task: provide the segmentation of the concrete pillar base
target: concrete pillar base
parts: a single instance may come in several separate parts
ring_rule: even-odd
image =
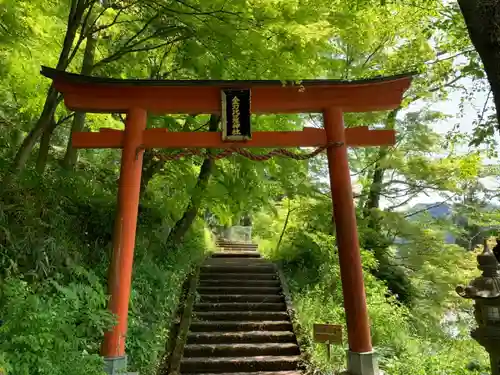
[[[139,372],[127,372],[127,356],[123,356],[119,357],[104,357],[104,370],[107,375],[139,375]]]
[[[347,353],[347,361],[348,373],[351,375],[378,375],[381,373],[379,371],[375,353],[373,352],[360,353],[349,351]]]

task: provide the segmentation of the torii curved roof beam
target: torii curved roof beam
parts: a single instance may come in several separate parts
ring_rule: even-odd
[[[404,74],[388,77],[379,77],[368,79],[348,81],[336,80],[304,80],[298,85],[284,85],[282,81],[274,80],[247,80],[237,81],[205,80],[158,80],[120,79],[93,77],[64,72],[42,66],[41,74],[53,80],[55,88],[63,94],[66,106],[70,109],[98,113],[123,113],[134,107],[143,108],[150,112],[159,114],[192,113],[219,113],[221,105],[221,89],[250,88],[252,93],[251,113],[301,113],[322,112],[325,108],[338,107],[345,112],[362,112],[394,109],[400,105],[403,93],[410,87],[412,74]]]

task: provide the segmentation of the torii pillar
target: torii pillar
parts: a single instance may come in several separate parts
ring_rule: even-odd
[[[363,112],[395,109],[400,105],[404,91],[410,86],[411,74],[354,81],[322,80],[303,80],[300,86],[283,86],[282,81],[172,81],[126,80],[90,77],[62,72],[43,67],[42,74],[52,79],[57,90],[63,94],[66,105],[70,110],[99,113],[127,113],[125,131],[114,130],[108,131],[72,133],[72,143],[75,148],[122,148],[122,154],[118,206],[115,226],[113,259],[110,266],[109,287],[111,298],[109,308],[117,317],[118,323],[105,337],[101,352],[110,367],[108,374],[115,374],[117,366],[126,366],[125,344],[134,252],[143,149],[154,148],[231,148],[328,147],[327,151],[341,275],[349,343],[348,370],[351,375],[376,375],[378,371],[372,347],[355,213],[348,161],[347,147],[391,145],[395,143],[395,130],[371,130],[366,127],[344,128],[343,112]],[[252,99],[251,104],[252,113],[324,113],[324,129],[306,128],[301,131],[254,132],[250,140],[235,142],[225,142],[219,132],[168,132],[164,129],[145,129],[147,112],[159,114],[194,113],[221,114],[221,92],[226,89],[251,90]]]
[[[345,132],[342,109],[333,107],[325,109],[323,114],[326,137],[329,142],[338,141],[343,142],[344,146],[327,149],[331,191],[333,206],[333,214],[336,230],[336,239],[337,243],[347,328],[349,349],[347,360],[350,373],[358,375],[378,375],[378,368],[372,347],[368,313],[367,308],[357,227],[347,149],[345,145]]]

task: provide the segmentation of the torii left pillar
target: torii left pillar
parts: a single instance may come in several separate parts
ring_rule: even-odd
[[[117,318],[117,323],[112,330],[106,333],[101,351],[105,361],[105,369],[107,374],[112,375],[126,373],[127,359],[125,352],[125,342],[127,329],[128,311],[131,286],[133,261],[135,242],[143,156],[144,151],[139,148],[142,143],[143,132],[146,127],[147,111],[141,108],[132,108],[128,111],[125,126],[121,162],[121,166],[118,196],[118,205],[114,228],[112,261],[109,268],[108,291],[111,296],[109,303],[109,309]]]

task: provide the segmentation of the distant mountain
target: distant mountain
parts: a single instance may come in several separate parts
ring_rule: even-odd
[[[407,213],[418,212],[427,213],[431,215],[431,217],[436,219],[449,217],[453,212],[453,206],[449,204],[445,203],[440,204],[436,203],[429,203],[425,204],[423,203],[417,204],[407,211]],[[500,209],[500,206],[490,203],[483,209],[486,211],[491,211]],[[456,242],[456,237],[450,234],[446,234],[445,242],[450,244]],[[465,223],[467,222],[466,218],[459,218],[457,224],[461,226],[460,222]],[[420,214],[420,213],[409,217],[409,220],[416,220]]]
[[[424,203],[420,203],[415,205],[410,209],[406,212],[409,214],[416,212],[420,212],[419,213],[409,217],[409,221],[417,220],[419,216],[427,213],[431,215],[431,217],[436,219],[449,217],[452,214],[453,210],[451,205],[444,203],[443,204],[431,203],[426,204]],[[452,244],[456,242],[456,237],[448,233],[445,238],[445,243]],[[402,243],[407,242],[399,238],[395,243]]]
[[[422,211],[422,213],[427,212],[434,218],[440,218],[445,217],[449,215],[453,212],[453,206],[449,204],[445,203],[440,204],[436,203],[430,203],[426,204],[422,203],[414,205],[412,208],[407,211],[407,213]],[[496,210],[500,210],[500,206],[492,203],[488,203],[483,209],[485,212]]]
[[[433,218],[442,218],[451,215],[452,211],[452,206],[448,204],[444,203],[439,205],[436,203],[431,203],[427,204],[421,203],[417,204],[407,211],[409,213],[416,212],[420,211],[429,213]],[[409,218],[411,219],[419,215],[418,214]]]

